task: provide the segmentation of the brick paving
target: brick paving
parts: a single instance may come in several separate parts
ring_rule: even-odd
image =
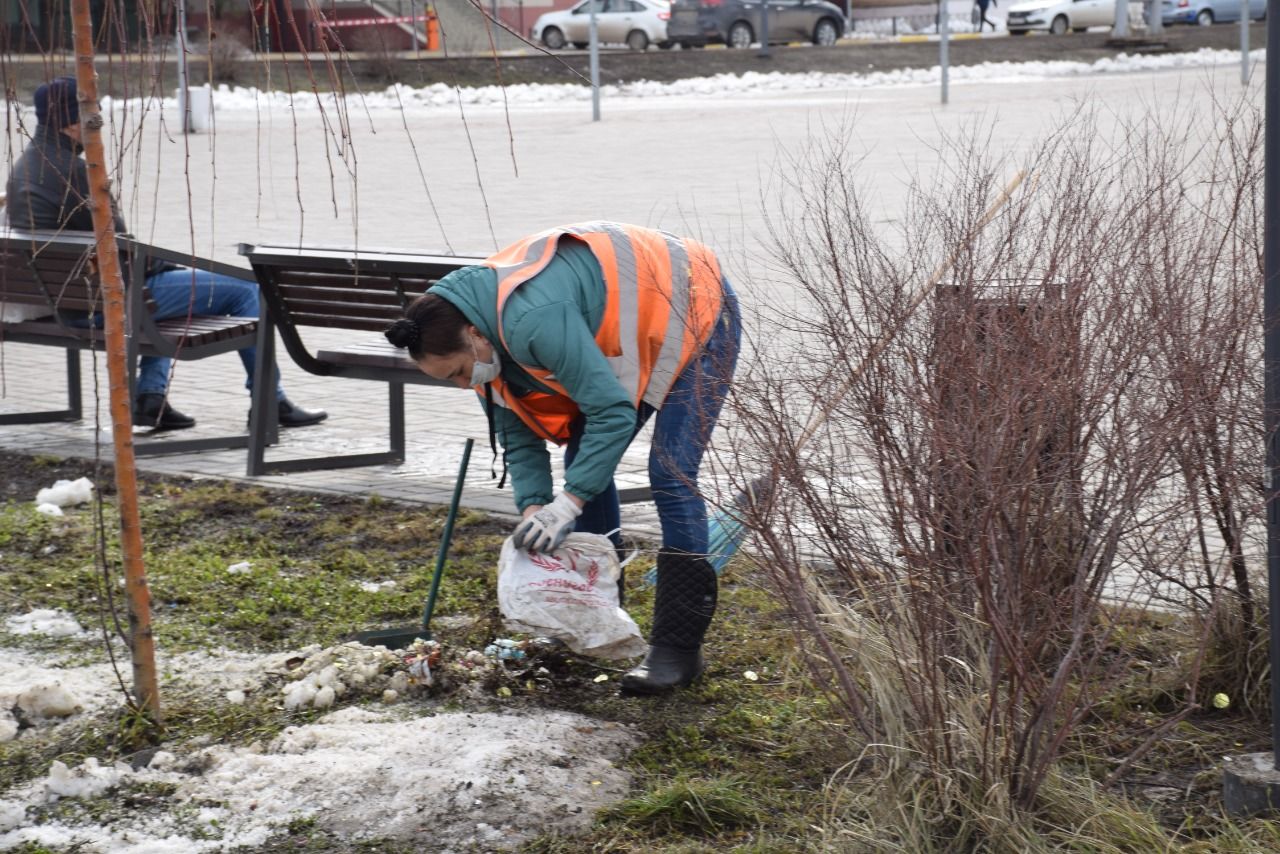
[[[485,419],[473,392],[410,385],[406,390],[406,463],[248,478],[247,453],[244,449],[138,457],[139,468],[148,472],[225,479],[338,494],[371,495],[412,503],[447,503],[451,497],[466,438],[476,439],[464,489],[464,506],[498,514],[513,514],[510,489],[499,490],[491,472]],[[307,406],[327,408],[331,417],[320,425],[281,431],[281,443],[268,450],[268,459],[379,451],[387,448],[387,387],[379,383],[312,376],[285,361],[281,365],[285,386],[292,399]],[[135,430],[136,441],[158,441],[244,433],[249,401],[238,357],[231,354],[176,365],[170,396],[176,408],[198,419],[194,429],[158,434]],[[97,437],[102,455],[112,455],[105,360],[101,354],[81,354],[85,416],[82,422],[0,427],[0,448],[26,453],[92,458]],[[60,352],[51,348],[6,343],[0,347],[4,380],[0,412],[56,408],[64,399],[65,379]],[[641,439],[629,450],[617,477],[621,486],[645,485],[648,444]],[[649,531],[656,519],[649,504],[628,508],[629,529]]]

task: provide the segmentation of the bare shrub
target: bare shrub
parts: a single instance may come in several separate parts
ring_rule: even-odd
[[[1180,413],[1183,425],[1175,444],[1176,472],[1169,487],[1183,491],[1189,509],[1184,519],[1185,559],[1150,559],[1143,570],[1179,608],[1189,608],[1198,620],[1198,635],[1208,637],[1205,690],[1222,691],[1261,715],[1270,707],[1265,678],[1265,608],[1254,588],[1251,565],[1260,564],[1265,548],[1263,473],[1265,464],[1262,357],[1263,256],[1261,234],[1263,120],[1257,111],[1240,106],[1221,110],[1212,144],[1202,145],[1191,170],[1171,154],[1195,143],[1185,130],[1174,133],[1162,127],[1148,127],[1142,155],[1168,173],[1158,182],[1149,178],[1145,193],[1178,192],[1178,217],[1166,231],[1147,298],[1157,367],[1152,388]]]
[[[1152,600],[1151,569],[1181,578],[1204,563],[1186,550],[1187,518],[1228,484],[1234,528],[1245,524],[1257,502],[1239,503],[1250,451],[1204,466],[1206,443],[1227,455],[1244,437],[1252,393],[1241,360],[1254,344],[1243,304],[1232,314],[1217,311],[1217,288],[1256,285],[1258,174],[1251,129],[1198,125],[1178,136],[1149,118],[1106,137],[1088,113],[1069,118],[1026,158],[1031,177],[991,219],[986,212],[1012,170],[990,159],[991,142],[974,130],[944,143],[935,179],[916,179],[894,233],[877,228],[847,152],[835,139],[797,159],[776,210],[774,255],[799,308],[766,318],[771,337],[737,382],[733,424],[737,468],[767,476],[774,488],[757,493],[742,513],[758,566],[791,608],[816,679],[838,700],[891,792],[857,807],[900,827],[903,795],[926,817],[897,841],[911,850],[959,850],[979,843],[1027,851],[1032,815],[1076,728],[1131,665],[1103,600],[1144,607]],[[1197,655],[1179,708],[1131,758],[1196,707]],[[1214,187],[1203,186],[1205,158],[1219,164]],[[830,414],[812,434],[801,428],[819,410]],[[1229,565],[1239,549],[1206,548]],[[1229,425],[1209,410],[1234,407]],[[1184,251],[1170,246],[1199,233]]]

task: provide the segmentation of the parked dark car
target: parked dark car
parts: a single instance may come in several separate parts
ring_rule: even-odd
[[[721,42],[732,48],[745,48],[760,40],[762,32],[762,0],[673,0],[668,27],[668,39],[685,47],[704,46],[708,43]],[[846,30],[846,20],[840,8],[824,0],[768,0],[768,39],[770,43],[784,43],[803,39],[824,46],[833,44]]]

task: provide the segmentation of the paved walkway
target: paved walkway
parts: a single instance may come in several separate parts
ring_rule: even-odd
[[[468,436],[475,440],[464,492],[466,507],[501,514],[514,514],[510,489],[499,490],[491,472],[486,422],[474,394],[468,391],[410,386],[406,388],[407,458],[404,464],[248,478],[246,450],[236,450],[139,457],[139,468],[147,472],[228,479],[341,494],[372,495],[415,503],[448,503]],[[281,443],[269,450],[269,459],[378,451],[387,448],[387,395],[383,384],[312,376],[287,362],[281,365],[286,389],[297,403],[329,409],[330,419],[318,426],[281,431]],[[196,362],[178,363],[171,389],[174,406],[198,419],[195,429],[159,434],[135,431],[136,440],[159,441],[244,433],[249,401],[238,357],[230,354]],[[105,359],[101,353],[82,354],[86,416],[83,422],[0,428],[0,448],[24,453],[87,457],[112,455]],[[60,407],[65,387],[61,353],[51,348],[4,343],[0,349],[4,381],[0,412]],[[646,486],[647,443],[641,440],[630,450],[617,478],[621,486]],[[649,504],[628,508],[629,528],[638,532],[652,530],[656,519]]]
[[[906,86],[858,91],[756,92],[712,100],[694,96],[604,101],[602,122],[593,123],[589,103],[527,107],[505,115],[497,96],[493,107],[469,108],[412,106],[405,111],[317,110],[313,96],[300,97],[298,110],[219,113],[216,135],[172,137],[149,115],[143,135],[129,144],[117,179],[133,229],[142,240],[236,263],[238,241],[357,244],[484,254],[531,231],[560,223],[599,218],[630,221],[698,236],[716,248],[744,298],[750,336],[759,310],[801,306],[773,260],[770,245],[781,227],[773,194],[798,170],[821,179],[810,156],[823,147],[842,146],[888,228],[902,212],[909,174],[932,175],[940,136],[994,121],[993,154],[1013,171],[1034,138],[1066,114],[1096,106],[1100,127],[1148,108],[1210,121],[1213,98],[1233,98],[1240,91],[1236,65],[1219,69],[1061,79],[1037,85],[999,83],[953,84],[950,107],[940,109],[935,86]],[[262,478],[262,483],[424,502],[447,502],[466,436],[477,439],[464,497],[467,507],[510,513],[510,499],[490,476],[487,433],[479,404],[469,392],[411,387],[406,390],[409,449],[406,464]],[[379,384],[308,376],[285,360],[284,386],[298,403],[327,408],[332,417],[322,425],[282,433],[281,455],[384,448],[386,394]],[[199,420],[195,436],[242,431],[248,406],[239,360],[231,355],[180,365],[171,391],[176,406]],[[51,406],[62,396],[62,353],[53,349],[0,343],[0,412]],[[33,453],[92,455],[94,447],[93,373],[85,370],[89,418],[83,423],[0,428],[0,448]],[[245,451],[144,458],[146,471],[245,479]],[[620,485],[643,485],[648,451],[643,433],[625,457]],[[629,507],[624,520],[631,531],[653,530],[652,507]],[[1260,72],[1250,95],[1260,102]],[[98,378],[105,399],[105,370]]]

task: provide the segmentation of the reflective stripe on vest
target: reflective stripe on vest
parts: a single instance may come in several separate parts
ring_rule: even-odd
[[[535,234],[486,259],[484,263],[498,274],[498,327],[504,349],[509,353],[502,322],[503,307],[514,290],[543,270],[553,257],[560,239],[568,235],[584,240],[602,268],[607,303],[595,340],[629,397],[637,406],[642,402],[659,409],[676,378],[710,336],[722,301],[721,275],[715,255],[703,244],[650,229],[607,222],[594,222],[557,228]],[[549,370],[522,364],[525,371],[558,394],[533,393],[519,398],[499,379],[492,384],[499,392],[494,401],[513,410],[536,434],[562,444],[569,439],[569,428],[578,411]]]

